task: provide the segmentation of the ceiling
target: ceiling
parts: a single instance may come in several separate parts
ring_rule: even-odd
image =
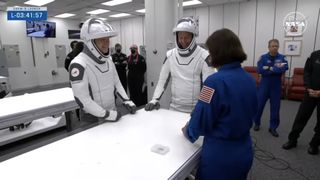
[[[86,12],[98,9],[106,9],[111,11],[106,13],[98,15],[100,17],[104,17],[111,21],[120,19],[118,18],[113,18],[108,16],[120,13],[126,13],[133,14],[128,17],[143,16],[144,14],[136,12],[135,10],[144,9],[144,0],[132,0],[132,2],[119,5],[115,6],[109,6],[101,5],[101,3],[105,2],[110,0],[56,0],[48,4],[44,5],[48,10],[48,16],[51,17],[64,13],[69,13],[76,14],[76,16],[69,17],[68,19],[83,21],[91,15],[86,14]],[[245,1],[249,0],[199,0],[203,3],[200,5],[184,7],[185,9],[197,7],[214,5],[221,4],[236,2]],[[23,3],[28,0],[26,0],[0,0],[0,11],[6,11],[7,7],[20,6],[30,6]],[[183,0],[188,1],[190,0]]]

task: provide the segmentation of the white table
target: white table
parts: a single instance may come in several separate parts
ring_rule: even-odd
[[[190,143],[182,134],[181,129],[189,119],[190,115],[188,114],[161,109],[157,111],[146,112],[143,109],[138,111],[135,115],[127,115],[122,117],[119,122],[111,123],[108,122],[74,135],[34,150],[0,163],[0,175],[1,179],[43,180],[71,179],[80,180],[152,180],[177,179],[183,179],[196,165],[199,159],[199,153],[201,149],[200,141],[194,144]],[[169,147],[169,152],[163,155],[152,152],[151,149],[156,144],[158,144]]]
[[[11,97],[0,99],[0,129],[8,127],[14,125],[22,123],[29,122],[33,120],[66,112],[79,108],[74,99],[73,93],[71,88],[62,88],[58,89],[40,92]],[[67,127],[69,124],[68,120],[67,118]]]

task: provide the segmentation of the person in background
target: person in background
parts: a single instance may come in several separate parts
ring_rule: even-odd
[[[254,120],[255,122],[254,130],[259,131],[260,129],[261,117],[267,100],[270,99],[270,118],[269,131],[272,136],[276,137],[280,136],[276,130],[278,128],[280,121],[279,113],[280,109],[281,95],[281,82],[282,76],[288,69],[288,63],[285,56],[279,53],[278,54],[279,45],[279,41],[276,39],[271,39],[268,43],[269,52],[261,56],[257,64],[258,72],[261,76],[261,79],[258,90],[258,98],[259,100],[258,111]]]
[[[182,129],[183,133],[187,139],[193,143],[201,136],[204,136],[199,166],[196,177],[197,180],[210,180],[214,179],[225,180],[246,180],[253,161],[253,155],[252,142],[250,132],[258,105],[256,83],[252,76],[243,70],[241,64],[247,57],[243,50],[240,40],[233,32],[228,29],[222,29],[215,32],[207,39],[206,44],[209,49],[213,66],[218,69],[218,72],[208,77],[204,82],[199,99],[192,114],[190,120]]]
[[[145,106],[145,111],[150,111],[154,109],[159,109],[160,107],[159,101],[166,88],[171,77],[172,77],[171,92],[172,96],[171,97],[170,109],[172,110],[189,113],[192,111],[198,99],[203,81],[211,74],[215,72],[214,68],[210,67],[210,60],[209,53],[204,49],[197,45],[195,40],[198,33],[198,28],[195,20],[189,17],[185,17],[180,19],[173,31],[175,38],[176,48],[168,51],[162,66],[158,82],[151,101]]]
[[[44,37],[52,37],[53,35],[53,29],[49,24],[45,24],[44,35]]]
[[[88,121],[95,122],[100,120],[111,121],[116,121],[120,119],[121,115],[116,109],[114,91],[122,99],[124,104],[132,114],[136,112],[136,106],[128,97],[120,82],[114,63],[113,63],[109,53],[109,48],[110,38],[115,36],[118,34],[111,25],[102,20],[94,18],[89,18],[82,26],[80,34],[85,44],[82,52],[74,58],[70,65],[69,71],[71,84],[75,100],[78,104],[87,114],[84,114],[84,121]]]
[[[138,106],[140,106],[145,104],[148,102],[144,102],[143,91],[142,92],[144,80],[144,75],[146,71],[146,63],[145,58],[138,53],[138,49],[137,45],[133,44],[130,48],[131,53],[128,57],[128,81],[130,97],[134,103]]]
[[[305,64],[304,71],[304,85],[306,89],[303,101],[301,103],[293,124],[291,131],[288,137],[289,141],[282,146],[282,148],[288,150],[297,147],[297,139],[299,138],[300,134],[303,130],[311,116],[315,108],[317,107],[317,120],[316,125],[314,129],[314,135],[312,139],[309,144],[308,153],[312,155],[315,155],[319,153],[319,149],[318,148],[320,144],[320,50],[313,52],[307,60]]]
[[[125,91],[127,92],[127,68],[128,60],[127,56],[123,53],[121,51],[122,48],[120,44],[118,42],[115,46],[115,51],[117,52],[112,55],[112,59],[116,67],[117,72],[122,85],[123,86]]]
[[[70,44],[70,46],[72,50],[67,56],[65,60],[65,68],[68,72],[70,70],[68,69],[71,62],[80,52],[82,52],[84,44],[82,43],[84,42],[72,41]]]

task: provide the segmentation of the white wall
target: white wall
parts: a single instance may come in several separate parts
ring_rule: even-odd
[[[7,17],[6,12],[0,12],[0,38],[2,45],[11,45],[15,44],[19,45],[21,66],[16,68],[9,68],[9,79],[12,90],[16,90],[61,83],[67,83],[69,80],[68,74],[64,68],[58,68],[56,62],[55,45],[65,45],[67,53],[71,51],[70,44],[73,40],[68,38],[68,29],[79,29],[78,25],[81,22],[63,19],[53,18],[49,18],[48,21],[56,22],[56,38],[31,38],[26,36],[26,26],[25,21],[7,21]],[[136,17],[110,22],[119,32],[119,36],[112,38],[110,46],[113,46],[117,43],[121,43],[123,47],[123,52],[129,54],[130,52],[129,47],[133,44],[144,45],[144,16]],[[50,73],[53,71],[59,72],[54,76]],[[45,57],[44,55],[48,50],[49,56]],[[32,53],[32,42],[33,44],[34,53]]]
[[[305,61],[312,51],[320,49],[320,23],[317,23],[320,4],[320,0],[310,0],[306,1],[302,0],[250,0],[252,1],[231,3],[222,5],[211,6],[207,8],[195,8],[184,10],[184,16],[199,16],[199,26],[200,35],[197,39],[197,43],[204,43],[207,37],[217,29],[228,28],[238,35],[248,56],[247,61],[245,61],[243,65],[256,65],[257,61],[262,54],[268,52],[267,45],[269,39],[276,38],[279,40],[280,44],[279,52],[283,54],[284,44],[284,40],[302,40],[302,51],[300,56],[288,56],[289,66],[290,70],[287,72],[287,76],[291,76],[294,68],[304,66]],[[285,37],[283,25],[284,18],[288,13],[298,11],[305,15],[308,21],[308,27],[302,37]]]
[[[109,23],[119,32],[119,36],[112,38],[111,37],[111,42],[110,47],[114,47],[115,43],[120,43],[122,46],[122,52],[128,55],[130,54],[130,50],[129,49],[132,44],[136,44],[139,48],[140,45],[145,45],[144,40],[144,19],[146,19],[142,16],[139,17],[129,18],[118,21],[113,21]]]
[[[26,25],[25,21],[7,21],[7,17],[6,12],[0,12],[0,37],[2,45],[11,45],[15,44],[19,45],[21,67],[9,68],[9,81],[12,90],[22,89],[39,86],[68,82],[68,74],[64,68],[57,68],[55,49],[55,45],[65,45],[66,47],[67,53],[71,50],[69,45],[72,40],[68,40],[68,29],[78,29],[79,22],[48,18],[48,21],[56,22],[56,38],[31,38],[26,36]],[[59,73],[55,76],[52,76],[51,71],[54,70]],[[43,54],[47,51],[49,52],[49,56],[45,58]],[[34,52],[34,56],[33,56],[31,43],[33,43]]]
[[[199,43],[205,43],[207,37],[216,30],[223,28],[228,28],[234,31],[238,35],[247,54],[248,58],[243,65],[256,65],[257,61],[262,54],[268,52],[267,43],[270,38],[277,38],[280,42],[280,53],[283,53],[284,40],[302,40],[302,52],[300,56],[288,57],[290,69],[287,73],[287,76],[291,76],[294,67],[303,67],[306,59],[312,51],[320,49],[320,29],[319,14],[320,0],[253,0],[245,2],[240,2],[184,10],[183,16],[199,16],[199,28],[200,34],[196,41]],[[36,66],[33,65],[33,57],[31,49],[31,38],[26,37],[25,26],[25,22],[21,21],[6,21],[6,12],[0,12],[0,39],[3,44],[18,44],[20,49],[21,68],[9,68],[10,81],[12,89],[20,89],[42,85],[59,83],[68,81],[68,75],[63,68],[57,68],[55,56],[55,45],[66,45],[68,53],[70,49],[69,46],[70,41],[67,36],[67,29],[78,29],[79,22],[56,19],[49,19],[49,21],[55,21],[57,28],[57,37],[48,39],[36,38],[33,39]],[[111,47],[118,43],[122,44],[123,50],[127,55],[130,53],[129,48],[132,44],[145,45],[145,18],[141,16],[110,22],[119,32],[119,36],[111,39]],[[293,12],[296,10],[304,14],[308,20],[308,26],[306,31],[302,37],[285,37],[282,25],[283,19],[289,12]],[[50,74],[52,70],[58,71],[58,75],[54,77]],[[49,51],[50,55],[45,59],[44,56],[44,51]]]

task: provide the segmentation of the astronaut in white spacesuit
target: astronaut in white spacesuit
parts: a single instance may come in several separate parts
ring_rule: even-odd
[[[92,18],[86,21],[85,21],[81,29],[81,37],[83,40],[85,45],[83,51],[71,62],[69,70],[72,89],[75,97],[75,100],[84,111],[94,116],[107,121],[116,121],[120,119],[121,115],[116,109],[114,92],[117,92],[118,96],[122,99],[124,104],[132,114],[136,112],[136,106],[128,97],[119,79],[116,69],[109,52],[109,38],[116,36],[117,34],[113,27],[104,21],[96,18]]]
[[[149,111],[160,108],[159,100],[164,92],[171,77],[172,77],[171,92],[172,95],[170,105],[170,110],[191,113],[198,99],[202,85],[205,79],[216,71],[213,67],[210,66],[210,60],[209,53],[204,49],[197,45],[195,39],[198,34],[198,27],[194,19],[186,17],[179,20],[176,27],[172,30],[175,36],[176,48],[168,51],[161,70],[158,82],[151,101],[145,106],[145,110]]]

